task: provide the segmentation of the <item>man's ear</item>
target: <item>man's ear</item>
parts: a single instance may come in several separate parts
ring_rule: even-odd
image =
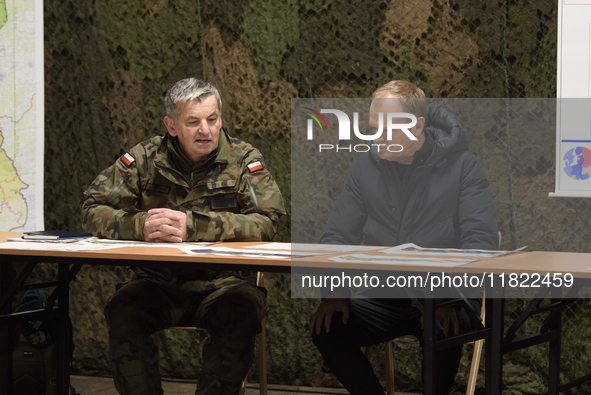
[[[165,116],[163,120],[164,123],[169,133],[172,137],[177,137],[178,134],[177,133],[175,129],[175,123],[173,119],[168,116]]]
[[[415,126],[412,131],[413,135],[418,138],[423,132],[424,131],[425,123],[425,118],[423,117],[418,117],[417,120],[417,122]]]

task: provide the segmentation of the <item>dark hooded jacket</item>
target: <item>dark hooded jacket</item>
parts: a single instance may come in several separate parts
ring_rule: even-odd
[[[427,107],[426,125],[424,130],[426,141],[422,148],[416,152],[412,163],[401,180],[396,169],[397,164],[379,158],[374,148],[356,161],[349,173],[343,189],[326,225],[321,239],[322,243],[355,245],[363,242],[368,245],[393,246],[411,242],[422,247],[431,248],[498,249],[498,237],[494,206],[487,179],[481,164],[475,156],[469,152],[466,134],[454,113],[446,107],[436,103],[430,103]]]

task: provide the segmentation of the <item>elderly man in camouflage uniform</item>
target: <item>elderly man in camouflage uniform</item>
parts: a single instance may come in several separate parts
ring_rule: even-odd
[[[285,213],[280,192],[259,151],[246,143],[228,136],[222,126],[220,96],[215,87],[207,81],[190,78],[177,82],[167,93],[165,101],[167,114],[164,120],[168,133],[162,137],[155,137],[137,145],[99,175],[85,193],[86,199],[82,209],[83,228],[100,238],[143,240],[153,242],[270,240],[276,232],[278,217]],[[203,349],[203,371],[198,381],[196,394],[237,394],[252,362],[255,337],[261,330],[261,321],[264,316],[266,291],[255,286],[255,273],[199,270],[199,265],[187,265],[181,268],[164,265],[156,268],[135,268],[136,276],[113,295],[105,307],[105,314],[109,328],[109,341],[115,385],[119,393],[139,395],[162,394],[157,351],[150,335],[163,328],[181,325],[191,325],[207,329],[210,336]]]

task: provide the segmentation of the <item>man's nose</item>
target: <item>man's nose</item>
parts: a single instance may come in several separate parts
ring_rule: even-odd
[[[210,134],[210,131],[209,126],[206,120],[203,120],[200,124],[198,130],[199,133],[206,136]]]

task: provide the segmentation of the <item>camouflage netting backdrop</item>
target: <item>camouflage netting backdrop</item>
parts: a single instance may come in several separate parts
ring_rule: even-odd
[[[132,146],[153,135],[165,133],[163,95],[175,81],[188,76],[205,77],[219,88],[224,102],[224,124],[230,133],[252,143],[262,151],[290,207],[290,99],[296,97],[368,97],[375,88],[392,79],[407,79],[423,88],[430,97],[555,97],[556,86],[557,0],[429,0],[351,1],[321,0],[200,0],[87,1],[45,0],[45,228],[79,230],[82,192],[96,175]],[[481,160],[490,179],[505,250],[528,244],[531,250],[591,252],[590,234],[591,201],[587,199],[550,199],[547,192],[554,190],[555,133],[525,135],[507,118],[505,109],[498,108],[500,122],[468,130],[472,149]],[[268,321],[268,382],[293,385],[338,386],[310,340],[307,328],[309,318],[319,301],[290,299],[289,275],[271,274]],[[74,371],[78,374],[108,374],[107,333],[101,310],[118,281],[129,276],[122,268],[86,267],[72,286],[71,301],[75,335]],[[563,381],[588,373],[591,332],[589,300],[579,299],[565,313],[562,353]],[[507,394],[537,394],[545,391],[547,379],[547,346],[539,346],[506,355],[504,381]],[[200,362],[199,349],[205,334],[178,330],[161,332],[162,371],[165,376],[195,379]],[[420,359],[417,341],[409,339],[394,342],[397,390],[421,390]],[[466,346],[457,382],[459,392],[465,386],[472,346]],[[525,300],[512,300],[506,306],[507,321],[514,317],[527,305]],[[290,241],[290,215],[283,219],[276,241]],[[383,380],[383,351],[378,348],[371,360]],[[536,332],[540,323],[530,322],[523,331]],[[258,366],[255,362],[249,380],[257,382]],[[43,277],[56,269],[50,265],[37,275]],[[583,386],[572,393],[589,393],[591,387]],[[554,114],[539,114],[540,122],[553,118]],[[478,390],[483,391],[482,364]],[[320,232],[317,225],[310,232]]]

